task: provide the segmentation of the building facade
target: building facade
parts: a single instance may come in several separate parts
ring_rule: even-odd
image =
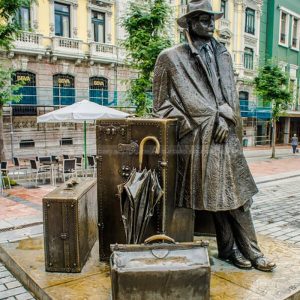
[[[4,115],[5,136],[7,157],[14,156],[27,156],[33,153],[37,155],[59,154],[63,152],[67,153],[71,151],[82,153],[82,139],[78,130],[79,124],[41,125],[36,124],[36,117],[57,107],[70,104],[83,99],[89,99],[100,104],[114,106],[123,106],[128,85],[127,80],[136,76],[135,72],[127,68],[125,64],[125,52],[120,46],[120,42],[124,37],[124,32],[120,24],[120,17],[127,9],[127,1],[113,0],[38,0],[29,7],[22,7],[16,17],[23,31],[17,36],[11,52],[1,52],[0,63],[14,70],[12,85],[22,81],[23,86],[19,92],[23,95],[21,102],[5,108]],[[90,152],[95,154],[95,148],[93,135],[94,127],[90,126]]]
[[[263,7],[263,17],[261,21],[261,42],[260,55],[262,63],[270,58],[279,65],[288,75],[290,88],[293,94],[293,101],[288,110],[280,119],[277,125],[277,136],[276,138],[278,143],[290,143],[291,137],[294,133],[300,136],[300,116],[299,97],[300,69],[299,71],[300,61],[300,4],[300,0],[264,0]]]

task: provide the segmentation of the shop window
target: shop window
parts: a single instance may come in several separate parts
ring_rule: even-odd
[[[20,144],[20,148],[30,148],[35,147],[35,143],[34,140],[30,139],[31,140],[21,140],[19,146]]]
[[[108,100],[108,79],[103,77],[91,77],[90,80],[90,88],[89,92],[90,96],[90,101],[94,102],[101,105],[105,105],[105,106],[109,105]]]
[[[100,12],[94,11],[92,11],[92,25],[94,40],[96,42],[105,43],[105,14]]]
[[[254,61],[254,54],[253,49],[249,48],[246,47],[244,53],[244,67],[247,69],[251,69],[251,70],[253,69]]]
[[[53,104],[61,106],[62,105],[70,105],[74,103],[75,103],[75,92],[74,77],[70,75],[61,74],[57,74],[53,76]]]
[[[55,35],[58,36],[66,37],[70,37],[70,6],[68,5],[55,2],[54,8],[55,12]]]
[[[241,116],[244,117],[248,117],[249,107],[249,93],[245,91],[240,91],[239,94],[240,108],[241,112]]]
[[[12,85],[16,85],[21,84],[22,86],[21,88],[14,92],[14,94],[22,96],[21,100],[17,103],[13,103],[13,116],[22,115],[36,115],[37,109],[36,111],[37,98],[36,79],[36,75],[30,72],[18,71],[12,74],[12,82],[11,80]]]
[[[245,17],[245,32],[254,35],[255,33],[255,10],[248,8],[246,8]]]
[[[30,7],[28,6],[21,6],[17,12],[16,17],[16,22],[21,29],[25,31],[29,31],[31,28],[30,23],[31,25]]]

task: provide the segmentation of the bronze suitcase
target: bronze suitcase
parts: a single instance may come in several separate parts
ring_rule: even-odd
[[[155,214],[152,219],[145,237],[159,233],[164,233],[173,237],[176,241],[183,242],[193,241],[194,221],[193,211],[189,209],[179,208],[175,208],[175,186],[177,157],[176,152],[176,141],[177,121],[168,119],[150,119],[130,118],[120,120],[101,120],[97,121],[97,151],[98,195],[99,236],[100,250],[100,260],[108,260],[111,253],[110,248],[110,244],[119,243],[126,244],[125,234],[120,211],[120,203],[117,186],[122,183],[126,182],[133,168],[139,169],[139,148],[142,141],[146,142],[144,148],[143,168],[152,169],[156,170],[159,178],[160,183],[164,191],[164,198],[157,207]],[[151,139],[147,140],[147,137],[155,137],[160,142],[160,154],[155,154],[155,144]]]
[[[210,266],[207,248],[208,242],[182,243],[175,243],[167,237],[155,236],[147,240],[166,239],[172,243],[151,244],[147,241],[141,245],[112,245],[113,252],[110,263],[111,267],[112,300],[116,300],[171,300],[175,299],[204,300],[208,300],[210,293]]]
[[[75,181],[79,183],[72,185],[73,178],[71,179],[53,191],[46,195],[43,199],[44,229],[45,259],[45,263],[46,271],[53,272],[81,272],[82,269],[97,238],[97,196],[96,179],[90,178],[76,178]]]

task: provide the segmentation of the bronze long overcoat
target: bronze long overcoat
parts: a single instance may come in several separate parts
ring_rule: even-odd
[[[219,211],[236,209],[246,204],[251,204],[252,197],[258,191],[245,159],[238,136],[241,131],[241,123],[239,103],[236,90],[231,56],[223,45],[212,39],[211,41],[215,52],[215,56],[220,76],[220,83],[224,99],[236,113],[239,117],[239,125],[235,126],[229,122],[229,136],[226,142],[222,144],[215,143],[213,137],[215,128],[219,117],[218,106],[210,78],[204,63],[198,60],[192,55],[188,44],[182,44],[166,50],[161,53],[157,60],[154,72],[153,90],[154,94],[154,113],[163,118],[177,118],[179,122],[178,139],[178,161],[176,191],[177,199],[177,205],[198,210]]]

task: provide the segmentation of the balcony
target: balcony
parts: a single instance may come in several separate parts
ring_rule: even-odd
[[[187,12],[187,5],[180,5],[179,8],[179,17],[181,17],[181,16],[186,14]]]
[[[83,42],[81,40],[70,38],[56,36],[52,38],[52,48],[53,56],[65,57],[70,58],[82,59],[84,57],[84,53],[82,49]]]
[[[117,53],[117,47],[113,45],[109,44],[100,43],[96,42],[91,42],[90,45],[90,59],[93,61],[98,61],[111,63],[113,62],[117,62],[118,58]]]
[[[40,54],[44,53],[45,49],[43,46],[43,36],[44,35],[31,32],[23,31],[18,34],[14,42],[14,47],[15,45],[14,51],[16,52],[30,54],[30,53],[35,54]]]
[[[219,22],[219,30],[230,29],[230,25],[232,23],[228,20],[223,18],[221,18]]]

